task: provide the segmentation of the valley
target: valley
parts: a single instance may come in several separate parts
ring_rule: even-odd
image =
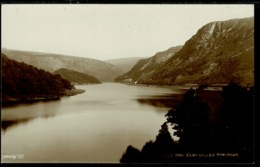
[[[1,142],[3,158],[1,162],[41,162],[54,163],[58,162],[73,163],[144,163],[151,162],[160,163],[205,162],[239,162],[246,163],[251,162],[252,146],[253,126],[254,68],[254,17],[209,22],[198,29],[196,33],[182,45],[176,45],[157,52],[150,56],[144,55],[132,57],[121,55],[115,55],[122,58],[107,58],[103,60],[87,58],[91,55],[70,55],[18,50],[5,48],[1,48],[2,74]],[[233,159],[229,157],[219,158],[214,160],[209,157],[197,160],[192,158],[173,156],[194,153],[205,155],[222,152],[226,153],[235,152],[242,159]],[[18,153],[24,155],[23,159],[9,160],[7,155],[14,155]],[[114,40],[113,45],[119,49],[124,45]],[[121,30],[116,30],[114,35],[117,40]],[[110,53],[114,50],[110,48],[105,52]],[[126,33],[132,27],[127,25]],[[114,31],[104,31],[109,34]]]

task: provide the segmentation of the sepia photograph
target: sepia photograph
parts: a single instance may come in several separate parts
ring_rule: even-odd
[[[201,163],[254,164],[254,86],[254,29],[255,21],[253,4],[1,4],[1,163],[98,163],[121,164],[172,164]]]

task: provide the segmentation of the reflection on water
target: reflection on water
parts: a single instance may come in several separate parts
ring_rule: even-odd
[[[78,87],[87,91],[85,93],[74,96],[62,98],[56,101],[40,102],[29,104],[24,104],[2,108],[1,114],[2,118],[1,139],[2,151],[2,155],[17,154],[23,154],[25,159],[15,159],[17,160],[5,159],[1,162],[105,162],[118,162],[126,148],[130,144],[137,148],[141,149],[145,142],[155,138],[162,124],[165,120],[164,116],[169,109],[171,97],[173,101],[177,101],[180,95],[174,96],[181,91],[165,88],[132,86],[113,83],[104,83],[104,84],[80,86]]]
[[[3,104],[2,103],[2,107],[7,108],[11,107],[15,107],[23,105],[28,105],[35,104],[40,102],[45,103],[51,102],[58,101],[61,99],[59,98],[53,98],[51,99],[46,99],[31,101],[25,101],[19,102],[15,101],[11,102],[7,102]]]
[[[182,95],[180,94],[165,94],[167,95],[153,96],[149,97],[145,97],[137,99],[137,101],[141,104],[151,105],[151,106],[163,108],[171,108],[177,105],[181,100],[182,99]]]
[[[1,117],[1,121],[2,125],[1,128],[5,130],[9,127],[12,126],[18,125],[20,123],[25,123],[33,119],[41,117],[42,118],[47,118],[55,116],[57,113],[57,109],[61,104],[59,100],[53,100],[55,101],[46,100],[48,101],[31,102],[33,103],[28,102],[20,104],[10,105],[6,106],[2,108]]]
[[[17,121],[12,120],[8,121],[1,121],[1,129],[3,129],[5,131],[7,128],[17,125],[17,124],[29,121],[30,120],[21,120]]]
[[[32,119],[36,119],[35,117],[33,118],[22,119],[16,120],[2,120],[1,123],[1,129],[5,131],[9,128],[17,126],[20,124],[24,124],[29,123],[27,122],[34,120]],[[47,118],[45,119],[53,117],[55,115],[46,115],[39,117],[42,118]]]

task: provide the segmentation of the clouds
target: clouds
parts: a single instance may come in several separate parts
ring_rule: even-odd
[[[103,60],[105,59],[125,57],[151,56],[159,51],[167,49],[172,46],[181,45],[193,35],[194,35],[199,28],[205,24],[212,21],[223,20],[253,16],[254,12],[254,5],[2,5],[2,47],[14,49],[55,53],[94,58]]]

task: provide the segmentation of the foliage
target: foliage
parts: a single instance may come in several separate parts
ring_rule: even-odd
[[[125,162],[129,163],[136,162],[168,162],[171,155],[175,150],[176,146],[176,144],[173,140],[168,130],[168,127],[166,121],[161,127],[160,131],[159,129],[159,133],[156,137],[156,139],[154,142],[152,141],[147,142],[143,147],[141,151],[140,151],[135,148],[129,145],[126,151],[122,157],[120,161],[121,162],[125,163]]]
[[[146,143],[142,149],[141,154],[142,152],[142,160],[146,162],[165,162],[169,161],[169,157],[172,156],[170,155],[176,151],[176,144],[173,140],[168,130],[168,127],[166,121],[161,127],[160,131],[159,129],[159,134],[156,136],[156,140],[154,142],[150,141]]]
[[[195,89],[190,89],[184,94],[181,102],[175,107],[170,110],[166,115],[167,121],[173,125],[174,135],[179,137],[179,141],[177,143],[172,141],[172,139],[168,131],[166,122],[164,123],[156,138],[155,142],[150,141],[146,143],[141,151],[138,155],[138,161],[142,162],[218,162],[225,163],[229,162],[240,163],[253,163],[253,133],[253,124],[254,88],[243,87],[238,84],[231,82],[228,86],[224,87],[221,93],[220,106],[215,115],[217,118],[212,119],[211,109],[207,102],[202,100],[200,95],[207,86],[206,84],[202,85]],[[216,154],[213,158],[208,157],[200,158],[181,157],[170,156],[177,154],[175,153],[185,155],[186,153],[203,154],[201,155]],[[215,156],[219,153],[225,155],[232,153],[239,155],[237,157],[227,156]]]
[[[250,159],[252,160],[253,154],[252,156],[253,150],[253,120],[254,92],[254,88],[248,88],[242,87],[235,83],[231,83],[228,86],[223,88],[222,96],[223,100],[221,108],[217,114],[219,120],[217,126],[218,139],[219,143],[218,149],[222,151],[229,152],[238,152],[241,156],[241,158]]]
[[[166,114],[168,122],[174,125],[172,129],[177,130],[173,133],[180,138],[179,142],[179,146],[183,148],[183,152],[191,152],[199,150],[203,152],[209,147],[210,138],[211,134],[210,121],[210,113],[211,109],[207,103],[200,100],[198,93],[206,86],[201,86],[196,89],[190,89],[183,95],[183,99],[181,103],[177,107],[172,109]]]
[[[34,98],[38,98],[50,96],[59,96],[63,94],[66,89],[72,89],[73,87],[70,82],[64,79],[59,75],[53,75],[50,73],[40,69],[38,69],[30,65],[13,60],[9,59],[2,53],[2,94],[3,102],[8,101],[11,99],[25,99],[29,97]]]
[[[132,146],[128,146],[126,152],[125,152],[120,160],[121,163],[134,163],[139,162],[140,156],[140,151]]]
[[[63,68],[60,69],[54,72],[54,74],[58,74],[63,78],[70,81],[70,82],[78,84],[82,84],[95,83],[101,83],[98,79],[85,73],[83,73],[76,71],[71,70]]]

